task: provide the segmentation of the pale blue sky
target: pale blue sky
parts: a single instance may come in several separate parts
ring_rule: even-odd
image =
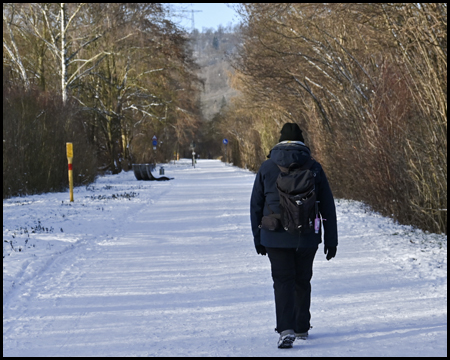
[[[186,27],[189,31],[191,28],[191,12],[185,12],[192,10],[201,10],[201,12],[194,12],[194,16],[195,28],[201,31],[204,28],[217,28],[220,23],[225,27],[228,23],[237,24],[239,21],[239,17],[232,8],[228,7],[225,3],[182,3],[184,4],[173,3],[175,9],[183,9],[185,18],[177,21],[181,26]]]

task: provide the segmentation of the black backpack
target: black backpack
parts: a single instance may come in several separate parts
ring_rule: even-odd
[[[317,196],[315,184],[315,180],[316,174],[310,169],[315,162],[311,157],[305,164],[301,166],[295,163],[291,164],[288,169],[280,166],[281,172],[278,177],[276,183],[280,199],[280,203],[281,223],[284,229],[290,233],[295,234],[306,234],[314,231],[314,221],[316,209],[316,202]]]

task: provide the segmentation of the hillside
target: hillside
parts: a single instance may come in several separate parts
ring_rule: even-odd
[[[204,80],[204,90],[201,96],[202,111],[205,119],[210,120],[220,110],[222,106],[229,102],[230,98],[236,95],[237,91],[231,88],[229,81],[228,74],[233,71],[227,60],[227,56],[233,52],[239,40],[237,30],[230,27],[225,28],[219,25],[218,29],[208,29],[203,32],[196,31],[192,34],[193,42],[194,57],[200,68],[199,76]]]

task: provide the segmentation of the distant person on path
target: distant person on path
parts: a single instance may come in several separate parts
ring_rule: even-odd
[[[271,150],[267,160],[262,164],[256,176],[251,197],[251,224],[257,253],[263,255],[268,254],[274,285],[277,331],[280,335],[278,342],[278,348],[291,348],[295,338],[306,339],[310,328],[310,322],[311,280],[313,272],[313,261],[322,237],[320,223],[311,229],[305,226],[303,233],[297,234],[286,231],[287,227],[283,222],[285,218],[281,216],[280,197],[277,187],[277,179],[281,172],[308,169],[315,193],[315,207],[316,217],[323,217],[324,239],[324,250],[327,260],[335,257],[338,243],[337,234],[337,224],[334,200],[327,178],[320,164],[311,157],[310,149],[305,145],[301,130],[296,123],[285,123],[282,129],[279,143]]]

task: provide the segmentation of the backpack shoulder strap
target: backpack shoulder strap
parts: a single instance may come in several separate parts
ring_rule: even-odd
[[[289,172],[289,168],[283,167],[277,164],[278,168],[282,171],[280,172],[287,173]]]
[[[280,219],[281,217],[281,215],[274,212],[271,208],[267,202],[266,204],[268,208],[271,213],[269,216],[276,217],[274,218]]]

